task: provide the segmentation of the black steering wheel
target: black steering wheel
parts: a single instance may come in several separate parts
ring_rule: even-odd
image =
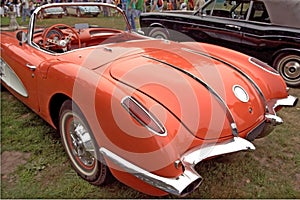
[[[43,48],[51,49],[49,48],[56,49],[60,49],[64,52],[68,50],[68,47],[74,35],[78,42],[78,48],[82,47],[81,46],[81,41],[79,35],[75,29],[70,26],[63,24],[56,24],[46,29],[42,35],[42,44]],[[70,34],[66,36],[59,27],[63,27],[72,31],[71,32]]]

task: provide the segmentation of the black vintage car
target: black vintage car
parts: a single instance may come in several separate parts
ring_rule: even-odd
[[[289,86],[300,87],[300,0],[210,0],[198,10],[194,11],[172,11],[143,13],[140,17],[140,22],[142,30],[148,36],[179,41],[194,40],[218,45],[233,49],[258,58],[277,69],[280,74]]]

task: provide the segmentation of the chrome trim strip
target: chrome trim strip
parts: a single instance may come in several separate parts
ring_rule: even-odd
[[[126,96],[121,100],[121,104],[128,113],[143,126],[149,130],[151,132],[156,135],[164,137],[165,136],[167,136],[167,131],[165,127],[160,122],[156,117],[147,110],[136,100],[132,97],[130,96]],[[154,130],[149,126],[140,120],[135,114],[130,111],[130,108],[123,102],[127,99],[129,99],[139,107],[159,128],[163,133],[156,132],[155,130]]]
[[[192,53],[201,55],[207,57],[211,58],[220,62],[224,64],[225,64],[239,73],[249,81],[254,87],[260,96],[263,102],[267,105],[267,101],[263,93],[257,84],[245,73],[233,65],[216,57],[209,55],[205,54],[205,53],[193,50],[186,48],[181,48],[184,50]],[[266,107],[266,112],[268,112],[268,107]]]
[[[252,64],[258,67],[266,72],[270,73],[274,75],[280,76],[278,72],[276,71],[275,70],[275,69],[270,66],[268,67],[273,68],[271,69],[275,71],[270,71],[270,70],[265,68],[265,67],[262,66],[257,63],[256,63],[252,60],[256,58],[250,57],[249,57],[248,61]],[[268,65],[267,62],[266,65]]]
[[[238,136],[238,132],[237,127],[232,114],[230,110],[225,102],[219,94],[211,87],[205,82],[197,77],[193,74],[183,69],[166,62],[160,60],[149,56],[145,56],[145,54],[143,57],[162,63],[171,67],[183,73],[192,78],[198,82],[208,90],[218,101],[224,108],[226,112],[226,116],[230,123],[230,128],[231,126],[233,136]]]
[[[29,96],[27,91],[21,80],[11,67],[1,58],[0,59],[0,79],[9,87],[19,94],[24,97],[28,97]]]
[[[155,187],[172,194],[180,196],[184,196],[188,194],[194,190],[200,185],[202,181],[202,177],[194,170],[194,166],[203,160],[207,158],[213,157],[219,155],[231,153],[244,150],[254,150],[255,146],[250,142],[242,138],[238,137],[234,137],[233,139],[225,142],[196,147],[190,150],[182,156],[180,160],[182,161],[183,166],[183,173],[177,177],[171,178],[162,177],[147,171],[137,166],[114,153],[107,149],[103,147],[99,149],[101,154],[123,170],[129,173],[143,181]]]
[[[195,182],[199,183],[195,186],[195,188],[199,186],[202,180],[201,176],[198,175],[195,171],[190,169],[186,169],[184,173],[177,177],[172,178],[168,178],[156,175],[145,170],[124,159],[116,154],[107,149],[103,147],[99,149],[99,150],[101,154],[118,166],[123,170],[129,173],[147,183],[155,187],[172,194],[181,196],[186,195],[182,193],[190,184]]]

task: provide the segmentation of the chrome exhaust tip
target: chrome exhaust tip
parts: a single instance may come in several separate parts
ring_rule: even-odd
[[[202,177],[199,177],[199,178],[191,183],[185,188],[184,188],[180,194],[178,194],[178,196],[183,197],[184,197],[189,194],[193,192],[193,191],[199,187],[202,182],[203,178],[202,180]]]

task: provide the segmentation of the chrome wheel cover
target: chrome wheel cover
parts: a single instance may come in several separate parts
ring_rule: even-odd
[[[292,85],[299,85],[300,83],[300,57],[296,55],[288,55],[284,57],[278,62],[277,70],[286,82],[287,84]]]
[[[97,169],[97,163],[96,149],[92,137],[85,124],[80,118],[77,114],[69,111],[64,114],[61,120],[62,125],[63,141],[65,144],[67,152],[72,162],[79,171],[83,174],[87,176],[92,176]]]

